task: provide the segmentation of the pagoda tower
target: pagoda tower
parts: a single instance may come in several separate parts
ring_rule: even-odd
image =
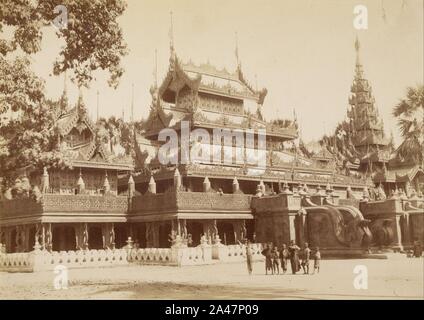
[[[360,44],[357,38],[355,42],[356,56],[355,73],[353,83],[351,87],[351,95],[349,99],[350,107],[348,111],[348,116],[350,125],[349,131],[352,143],[360,159],[360,170],[372,175],[377,170],[382,169],[386,165],[389,158],[388,140],[385,136],[383,122],[375,105],[375,100],[372,93],[372,89],[368,81],[364,76],[363,67],[360,60]]]

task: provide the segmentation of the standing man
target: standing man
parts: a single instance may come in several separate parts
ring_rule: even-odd
[[[272,263],[272,245],[270,242],[265,249],[261,252],[265,257],[265,264],[266,276],[268,271],[270,269],[273,274]]]
[[[249,275],[253,274],[252,273],[252,253],[249,240],[247,238],[245,243],[246,247],[246,257],[247,267]]]
[[[311,251],[309,247],[307,242],[305,242],[304,247],[303,253],[302,266],[304,273],[305,274],[309,274],[309,270],[310,258]]]
[[[273,275],[276,271],[277,274],[279,274],[279,262],[280,258],[279,255],[278,248],[275,246],[272,251],[272,267]]]
[[[282,270],[284,275],[285,274],[287,270],[287,261],[289,258],[289,252],[286,246],[286,244],[283,244],[280,253],[281,264]]]
[[[298,252],[301,249],[295,244],[294,240],[290,240],[290,245],[288,249],[290,257],[291,267],[293,275],[294,274],[300,270],[300,266]]]

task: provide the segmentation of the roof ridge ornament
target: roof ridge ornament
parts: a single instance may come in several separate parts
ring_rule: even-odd
[[[359,56],[360,50],[360,44],[357,34],[356,36],[355,42],[356,58],[356,65],[360,65],[360,54]]]

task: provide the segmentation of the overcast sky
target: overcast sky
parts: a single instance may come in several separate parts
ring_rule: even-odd
[[[361,43],[361,57],[366,77],[370,82],[388,135],[392,130],[398,142],[398,133],[395,120],[391,116],[391,109],[405,93],[406,87],[423,83],[423,0],[417,0],[256,0],[217,0],[213,1],[197,0],[129,0],[127,9],[120,21],[130,52],[122,61],[126,71],[117,90],[107,87],[108,74],[98,72],[89,90],[84,90],[84,99],[93,116],[96,112],[96,91],[100,90],[100,116],[121,115],[125,109],[125,117],[129,119],[131,99],[131,84],[134,83],[134,112],[136,118],[147,117],[151,99],[149,89],[154,80],[154,51],[158,50],[158,73],[159,81],[163,78],[168,67],[170,12],[173,11],[174,41],[178,56],[185,60],[191,59],[196,63],[209,62],[220,68],[235,69],[235,32],[238,33],[239,54],[244,72],[254,86],[256,74],[258,87],[266,87],[268,91],[263,110],[266,118],[281,117],[292,118],[295,107],[304,140],[318,139],[326,130],[328,134],[345,117],[354,71],[355,56],[354,41],[357,34]],[[53,98],[59,98],[63,89],[63,77],[51,76],[52,64],[62,44],[56,37],[53,30],[45,30],[42,51],[33,57],[34,70],[45,79],[48,95]],[[369,22],[368,29],[359,31],[353,28],[353,7],[359,4],[367,5]],[[76,87],[68,83],[69,100],[75,103],[78,92]]]

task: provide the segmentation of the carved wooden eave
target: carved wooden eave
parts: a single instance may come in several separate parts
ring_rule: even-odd
[[[238,78],[242,84],[243,83],[254,95],[256,95],[258,100],[258,104],[263,105],[264,100],[267,94],[267,90],[268,89],[264,88],[260,90],[255,90],[251,85],[246,79],[242,71],[241,66],[238,66],[237,71]]]
[[[64,136],[70,133],[71,130],[77,126],[79,122],[83,123],[90,131],[94,135],[95,132],[94,125],[90,119],[85,109],[81,109],[78,105],[65,114],[60,115],[56,122],[56,125],[61,136]]]
[[[178,57],[174,54],[170,59],[170,63],[167,74],[166,74],[165,78],[159,88],[159,97],[162,97],[166,91],[169,89],[175,92],[177,92],[183,88],[186,85],[191,89],[196,92],[197,92],[200,83],[201,77],[199,74],[196,78],[191,78],[184,70],[180,62]]]
[[[168,114],[163,109],[161,101],[153,102],[148,118],[145,125],[146,136],[147,135],[157,134],[160,130],[164,128],[168,128],[171,121],[173,117],[172,113]]]
[[[129,171],[133,171],[134,169],[134,165],[129,163],[121,163],[115,162],[109,163],[111,162],[95,161],[73,160],[70,163],[71,166],[77,168],[84,168],[103,169],[108,170]]]

